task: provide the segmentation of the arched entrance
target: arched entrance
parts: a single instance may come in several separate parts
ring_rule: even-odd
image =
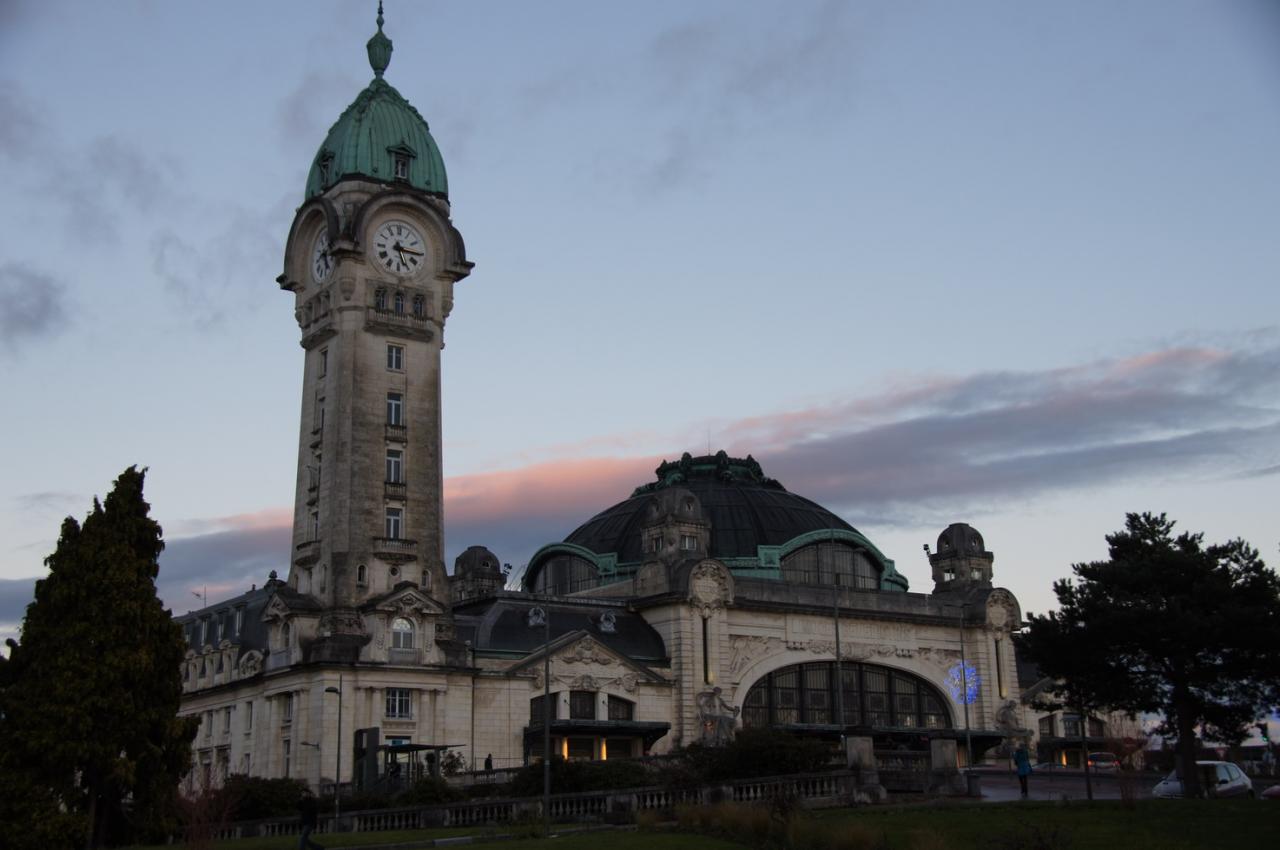
[[[791,665],[769,672],[750,688],[742,704],[742,721],[745,728],[768,726],[801,733],[832,735],[856,729],[881,741],[919,739],[921,734],[950,729],[952,725],[947,705],[942,695],[932,684],[912,673],[879,665],[857,662],[841,662],[839,691],[834,661],[823,661]],[[842,702],[843,717],[838,716]]]

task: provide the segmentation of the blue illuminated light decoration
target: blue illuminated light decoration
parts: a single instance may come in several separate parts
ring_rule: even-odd
[[[949,691],[955,702],[966,705],[974,703],[977,699],[980,685],[980,678],[975,668],[967,663],[963,665],[957,664],[950,668],[946,682]]]

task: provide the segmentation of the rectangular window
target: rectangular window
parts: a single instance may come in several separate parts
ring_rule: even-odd
[[[386,710],[385,717],[407,719],[411,718],[410,697],[410,690],[406,688],[387,688],[385,694]]]
[[[1052,737],[1055,735],[1054,726],[1054,716],[1050,715],[1039,719],[1039,733],[1041,736]]]
[[[1104,737],[1104,729],[1103,724],[1099,719],[1090,718],[1088,721],[1088,733],[1089,737],[1100,738]]]
[[[293,715],[293,693],[286,693],[281,696],[282,702],[282,719],[284,723],[291,723]]]
[[[399,508],[386,508],[385,521],[385,537],[391,539],[400,539],[402,531],[403,510]]]
[[[232,708],[227,706],[224,710],[224,718],[223,729],[224,733],[230,733],[232,724]]]
[[[408,158],[402,155],[395,155],[394,160],[394,174],[396,179],[403,180],[408,180]]]
[[[608,698],[608,719],[612,721],[630,721],[634,720],[634,703],[622,698],[610,695]]]
[[[866,708],[866,724],[872,726],[891,726],[891,720],[889,699],[888,676],[886,672],[879,670],[874,670],[863,668],[863,683],[865,692]]]
[[[251,772],[251,754],[247,752],[242,755],[241,770],[242,775],[248,776]]]
[[[310,514],[309,522],[310,538],[312,541],[320,539],[320,527],[318,511],[313,510]]]
[[[570,719],[587,719],[594,720],[596,716],[596,693],[589,691],[570,691]]]
[[[403,346],[392,344],[388,344],[386,349],[387,369],[394,371],[402,371],[403,367],[403,358],[404,350]]]
[[[283,739],[283,775],[288,778],[291,774],[291,741],[288,739]]]
[[[830,679],[832,671],[832,665],[826,663],[804,664],[803,673],[803,689],[804,723],[831,724],[831,690]]]
[[[386,406],[387,424],[394,425],[402,425],[403,403],[403,397],[401,393],[392,392],[387,394],[386,401]]]
[[[693,535],[681,535],[681,545],[680,547],[682,551],[694,551],[697,547],[697,538]]]
[[[661,551],[662,545],[662,537],[659,535],[654,535],[650,541],[650,551],[656,553]]]
[[[235,609],[235,616],[234,625],[235,635],[239,636],[243,627],[244,607],[240,606]]]
[[[543,703],[544,699],[543,695],[530,699],[530,725],[541,725],[545,719]],[[553,694],[550,699],[551,719],[553,720],[557,719],[558,713],[558,694]]]
[[[202,618],[200,621],[200,643],[202,646],[208,643],[209,622],[208,618]]]
[[[325,397],[321,395],[316,395],[313,433],[318,434],[322,434],[324,429],[325,421]]]
[[[213,715],[212,711],[204,711],[202,723],[205,737],[208,738],[212,736],[213,719]]]
[[[327,372],[327,348],[319,350],[318,377],[322,378],[326,376]]]
[[[776,724],[791,724],[800,722],[800,691],[798,679],[799,675],[798,669],[793,668],[773,674],[773,701]]]
[[[1064,737],[1076,739],[1080,737],[1081,733],[1080,722],[1078,716],[1064,714],[1062,718],[1063,734]]]
[[[403,472],[402,467],[403,453],[401,450],[389,449],[386,452],[386,481],[389,483],[403,483]]]
[[[254,711],[254,704],[252,700],[245,702],[244,718],[245,716],[244,728],[246,733],[252,731]]]
[[[608,738],[605,742],[605,750],[609,759],[622,759],[631,758],[633,753],[632,746],[632,739],[626,738]]]

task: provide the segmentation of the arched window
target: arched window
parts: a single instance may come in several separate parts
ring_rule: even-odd
[[[412,303],[413,316],[421,318],[424,314],[424,299],[422,295],[415,295]]]
[[[392,624],[392,649],[414,649],[414,628],[412,623],[408,619],[402,618],[396,618]]]
[[[281,649],[286,651],[290,648],[291,634],[291,629],[290,624],[286,623],[281,626]]]
[[[879,590],[881,569],[866,551],[842,541],[823,541],[802,547],[783,557],[781,567],[783,580],[794,583],[828,585],[837,584],[842,587],[867,590]]]
[[[846,662],[841,664],[842,692],[844,725],[862,725],[885,729],[942,729],[951,727],[950,716],[941,693],[927,681],[910,673],[872,664]],[[784,667],[765,676],[752,686],[743,702],[742,715],[744,727],[783,726],[798,724],[836,724],[838,703],[834,662],[815,662]]]
[[[375,309],[381,311],[387,309],[387,297],[385,289],[377,289],[375,292]]]
[[[394,298],[394,312],[398,314],[404,314],[405,301],[404,294],[401,292],[396,292]]]
[[[357,566],[357,584],[362,586],[367,584],[367,567],[364,563]]]
[[[543,563],[535,578],[535,592],[561,595],[574,593],[598,586],[600,582],[597,568],[586,559],[574,555],[562,554],[554,556]]]

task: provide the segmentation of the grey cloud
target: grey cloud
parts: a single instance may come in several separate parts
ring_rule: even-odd
[[[15,508],[23,512],[42,513],[55,513],[61,515],[70,515],[79,507],[89,501],[80,494],[62,491],[40,491],[21,495],[14,498]]]
[[[336,116],[356,92],[361,90],[362,84],[353,77],[328,71],[313,71],[306,74],[294,89],[278,102],[276,118],[277,129],[282,142],[289,151],[299,150],[299,145],[314,145],[321,139]],[[310,157],[314,150],[309,150],[305,155]]]
[[[0,84],[0,114],[5,118],[0,123],[0,153],[17,161],[23,161],[40,150],[47,135],[47,128],[41,120],[34,102],[11,80],[2,80]],[[7,4],[0,4],[2,8]]]
[[[210,601],[216,601],[214,588],[228,588],[219,594],[224,597],[247,591],[252,584],[262,585],[274,569],[283,577],[288,573],[291,530],[288,526],[261,528],[234,529],[201,536],[169,540],[161,557],[157,584],[159,596],[178,614],[199,605],[192,593],[208,586]]]
[[[17,263],[7,263],[0,267],[0,334],[3,338],[5,347],[11,354],[31,340],[58,334],[65,330],[69,320],[65,287],[48,275]]]
[[[33,600],[36,577],[25,579],[0,579],[0,641],[3,641],[3,633],[7,625],[19,623],[23,619],[27,605]]]

